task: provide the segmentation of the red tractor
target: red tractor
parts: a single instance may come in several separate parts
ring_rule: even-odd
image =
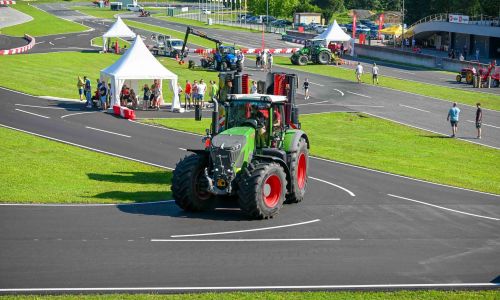
[[[488,79],[491,75],[491,87],[499,87],[500,83],[500,71],[496,69],[496,65],[492,63],[486,68],[480,68],[479,73],[481,80],[481,84],[488,84]],[[473,77],[477,76],[477,72],[475,68],[471,66],[467,68],[462,69],[460,73],[456,77],[456,82],[461,82],[462,78],[465,78],[465,82],[468,84],[473,84]]]
[[[459,83],[461,83],[462,79],[464,78],[466,83],[469,84],[473,84],[473,77],[476,76],[476,70],[475,68],[471,66],[472,67],[465,68],[464,67],[456,77],[456,81]]]

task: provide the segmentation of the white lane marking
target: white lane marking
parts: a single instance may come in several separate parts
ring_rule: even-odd
[[[350,289],[384,289],[393,288],[397,289],[412,288],[442,288],[465,287],[500,287],[500,283],[494,283],[488,282],[486,283],[449,283],[415,284],[382,284],[360,285],[310,285],[284,286],[217,286],[209,287],[205,286],[201,287],[119,287],[98,287],[76,288],[20,288],[0,289],[0,292],[63,292],[96,291],[181,291],[203,291],[226,290],[274,290],[329,289],[349,290]]]
[[[53,46],[55,44],[49,41],[49,44]]]
[[[175,200],[164,200],[160,201],[143,202],[137,203],[127,203],[105,204],[55,204],[33,203],[0,203],[0,206],[18,206],[41,207],[92,207],[115,206],[126,206],[149,205],[171,203],[175,202]]]
[[[341,90],[337,89],[333,89],[336,91],[340,93],[342,97],[343,95],[344,97],[344,94]]]
[[[89,33],[85,33],[81,34],[76,35],[78,36],[82,36],[89,35]]]
[[[371,98],[371,96],[369,96],[353,92],[349,91],[345,91],[348,93],[362,97],[369,98]]]
[[[401,199],[418,203],[429,206],[434,207],[445,210],[461,214],[482,218],[498,221],[500,221],[500,219],[498,218],[484,216],[465,212],[452,209],[444,207],[429,203],[404,197],[391,194],[387,194],[388,196]]]
[[[322,84],[316,83],[309,81],[310,84],[315,85],[322,87],[324,87],[324,85]]]
[[[109,131],[105,130],[92,127],[86,126],[85,127],[85,128],[93,130],[107,133],[116,135],[125,137],[130,138],[132,137],[127,135],[122,134]]]
[[[306,103],[295,105],[298,106],[302,106],[311,105],[323,103],[328,102],[329,101],[319,101],[321,102],[316,102]]]
[[[367,107],[378,108],[382,108],[385,106],[377,105],[345,105],[348,107]]]
[[[446,134],[416,126],[407,123],[396,121],[392,119],[376,115],[376,114],[369,113],[367,112],[362,112],[365,114],[369,115],[396,123],[400,124],[414,128],[434,133],[443,136],[448,136],[448,134]],[[500,148],[498,147],[493,146],[481,143],[467,139],[463,139],[459,137],[457,139],[461,140],[462,141],[471,143],[491,148],[495,149],[500,150]]]
[[[34,113],[26,111],[19,109],[14,109],[17,111],[22,112],[28,114],[34,115],[40,117],[48,119],[50,119],[50,117]]]
[[[64,118],[71,116],[83,114],[96,113],[99,111],[93,111],[91,112],[83,112],[73,113],[65,115],[64,115],[60,117],[61,119]]]
[[[17,106],[28,107],[37,108],[48,109],[65,110],[72,110],[70,109],[69,109],[58,107],[39,106],[33,105],[17,104],[14,105]]]
[[[67,38],[65,37],[57,37],[59,38],[54,38],[54,40],[59,40]]]
[[[429,111],[421,109],[414,107],[401,104],[398,105],[400,106],[416,110],[428,113],[430,113]]]
[[[183,151],[187,151],[187,149],[179,147],[178,149]]]
[[[428,181],[410,177],[393,173],[368,168],[360,166],[342,162],[337,161],[314,156],[310,156],[310,158],[319,160],[327,162],[341,165],[354,168],[377,173],[396,177],[414,181],[421,182],[428,184],[440,186],[448,188],[456,189],[470,192],[482,194],[496,197],[500,197],[500,194],[496,194],[480,191],[464,188],[443,184]]]
[[[202,134],[198,134],[184,131],[173,129],[161,126],[150,124],[139,122],[128,119],[130,122],[146,126],[157,128],[159,129],[171,131],[185,134],[197,136],[203,136]],[[167,119],[166,117],[165,119]]]
[[[152,166],[169,170],[173,170],[175,169],[169,167],[149,162],[137,159],[122,155],[102,150],[90,147],[59,139],[40,134],[32,132],[2,124],[0,124],[0,126],[14,130],[15,130],[36,136],[42,137],[51,140],[59,142],[89,150],[105,154],[112,156],[121,158],[141,163]]]
[[[252,232],[269,230],[282,228],[293,227],[318,222],[321,220],[319,219],[315,219],[315,220],[285,225],[276,226],[260,228],[232,231],[219,232],[211,233],[194,234],[180,235],[171,235],[171,238],[196,237],[202,236],[223,235],[228,234],[239,233]]]
[[[290,242],[311,241],[338,241],[341,239],[339,238],[284,238],[280,239],[151,239],[150,242]]]
[[[46,42],[44,41],[40,41],[42,42],[36,42],[35,45],[41,44]]]
[[[327,181],[314,177],[309,176],[309,178],[314,180],[322,182],[327,184],[338,188],[348,193],[350,196],[355,197],[355,194],[349,190],[343,187]]]
[[[488,124],[482,123],[482,126],[492,127],[498,129],[500,129],[500,127]],[[467,122],[474,123],[476,122],[472,120],[467,120]]]

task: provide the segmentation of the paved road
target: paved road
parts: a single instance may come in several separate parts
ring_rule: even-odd
[[[285,286],[289,289],[344,288],[348,285],[356,285],[360,288],[398,288],[397,284],[421,284],[425,287],[477,283],[485,287],[498,280],[500,241],[500,205],[496,196],[432,184],[318,159],[311,159],[308,193],[303,203],[285,206],[277,218],[267,221],[250,221],[229,203],[222,203],[217,211],[201,214],[186,214],[171,203],[112,206],[0,206],[0,291],[7,289],[45,288],[95,289],[144,287],[157,292],[162,286],[168,290],[261,288],[274,289],[278,286]],[[172,167],[185,153],[181,148],[201,146],[200,137],[169,130],[146,126],[112,117],[100,112],[78,111],[80,104],[44,100],[0,89],[0,124],[166,167]],[[197,236],[177,236],[228,231],[232,233]],[[93,130],[86,127],[98,128],[107,132]]]
[[[31,21],[33,19],[31,16],[17,10],[11,7],[2,7],[4,6],[0,7],[0,28],[8,27],[27,22]]]
[[[7,50],[11,49],[28,45],[29,42],[25,39],[21,37],[14,37],[2,35],[0,35],[0,51],[3,50]]]

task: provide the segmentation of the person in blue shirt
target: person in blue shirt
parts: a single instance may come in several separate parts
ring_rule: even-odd
[[[447,120],[448,122],[449,120],[452,128],[452,133],[451,137],[454,138],[456,135],[458,127],[458,125],[460,110],[457,106],[457,104],[458,103],[454,102],[452,108],[451,107],[448,113]]]

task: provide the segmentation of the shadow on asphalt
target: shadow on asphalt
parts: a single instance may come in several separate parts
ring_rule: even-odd
[[[87,175],[89,179],[97,181],[101,181],[121,183],[158,184],[171,184],[172,178],[172,172],[159,171],[155,172],[115,172],[111,174],[107,174],[89,173]]]
[[[447,139],[451,138],[450,136],[438,135],[420,135],[420,137],[430,138],[443,139]]]

